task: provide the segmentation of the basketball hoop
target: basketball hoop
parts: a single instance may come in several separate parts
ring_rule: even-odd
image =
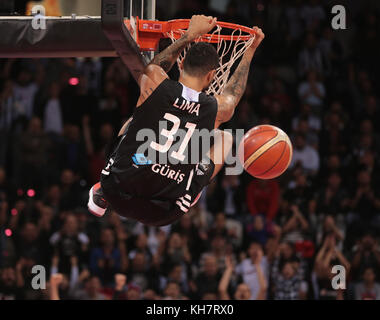
[[[216,27],[212,33],[206,34],[195,40],[195,42],[205,42],[215,44],[220,58],[220,64],[216,72],[214,79],[206,92],[209,94],[221,94],[228,80],[232,66],[244,53],[253,42],[255,37],[255,33],[254,29],[236,24],[224,22],[217,22]],[[160,38],[169,38],[173,42],[179,39],[186,31],[190,23],[190,19],[179,19],[168,21],[163,21],[141,20],[137,17],[135,21],[126,20],[126,25],[130,31],[134,31],[135,39],[139,46],[141,51],[156,51]],[[177,64],[180,65],[191,45],[190,43],[177,59]],[[231,34],[222,34],[227,30]]]

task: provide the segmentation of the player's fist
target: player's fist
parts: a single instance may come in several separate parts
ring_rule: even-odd
[[[63,279],[63,275],[59,273],[58,273],[51,275],[50,282],[51,285],[55,287],[59,286],[62,283]]]
[[[260,44],[265,37],[265,35],[262,30],[262,29],[258,27],[254,27],[253,29],[255,30],[255,37],[253,42],[251,46],[251,48],[256,49]]]
[[[254,261],[254,262],[256,265],[261,263],[263,256],[264,255],[262,249],[258,249],[255,256]]]
[[[125,285],[127,277],[123,274],[117,273],[119,274],[115,274],[115,283],[119,285]]]
[[[218,19],[211,16],[199,15],[193,15],[190,21],[189,26],[187,33],[190,38],[190,39],[194,40],[210,31],[215,27]]]
[[[122,290],[126,283],[127,277],[125,275],[121,274],[115,274],[115,286],[117,291],[121,291]]]

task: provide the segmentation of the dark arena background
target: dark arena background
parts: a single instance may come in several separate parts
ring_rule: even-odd
[[[286,131],[293,144],[293,160],[288,170],[276,180],[258,180],[245,172],[240,175],[218,175],[207,188],[198,203],[175,224],[160,228],[147,226],[121,218],[112,210],[100,219],[91,215],[87,210],[88,190],[98,180],[106,161],[107,150],[123,124],[133,113],[140,92],[134,77],[125,64],[125,57],[107,56],[44,58],[23,57],[4,53],[19,50],[11,38],[12,18],[30,15],[30,8],[37,4],[45,5],[47,16],[101,16],[101,0],[65,0],[25,1],[1,0],[0,5],[1,22],[0,58],[0,300],[194,300],[347,300],[380,299],[380,171],[379,162],[380,138],[379,113],[380,1],[278,0],[208,0],[156,0],[156,19],[190,18],[194,14],[212,15],[223,21],[263,28],[265,38],[253,61],[246,91],[233,117],[223,128],[248,130],[258,124],[271,124]],[[345,28],[334,28],[334,5],[345,7]],[[106,39],[100,28],[99,42],[91,42],[97,51]],[[71,37],[89,45],[91,40],[73,33]],[[68,41],[55,37],[62,46],[69,46]],[[174,68],[170,74],[174,79],[179,74]],[[44,275],[38,282],[36,287],[35,275]],[[16,36],[29,38],[20,31]]]

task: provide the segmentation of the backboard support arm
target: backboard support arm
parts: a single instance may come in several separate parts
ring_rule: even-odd
[[[141,54],[139,49],[136,43],[130,34],[124,23],[124,0],[102,0],[102,10],[101,14],[102,28],[106,36],[123,62],[128,68],[137,82],[143,72],[147,64],[147,62]]]

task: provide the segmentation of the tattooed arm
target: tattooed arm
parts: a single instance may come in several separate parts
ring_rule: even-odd
[[[251,62],[257,48],[265,37],[264,34],[260,28],[256,28],[256,36],[254,41],[252,45],[247,50],[243,56],[237,68],[234,73],[229,80],[222,94],[215,96],[218,102],[218,112],[215,127],[219,127],[219,125],[231,119],[233,115],[235,109],[243,95],[245,91]]]
[[[153,59],[150,64],[154,64],[160,66],[165,72],[169,72],[172,67],[176,61],[181,52],[184,50],[187,45],[199,37],[208,32],[214,28],[216,24],[216,18],[211,17],[209,16],[207,17],[203,15],[195,15],[191,18],[188,29],[184,35],[180,39],[176,41]]]
[[[181,52],[185,49],[186,46],[194,40],[190,37],[188,33],[185,33],[180,39],[176,41],[168,47],[163,51],[154,57],[154,59],[149,63],[152,64],[157,65],[161,67],[165,72],[169,72],[176,61]]]
[[[140,92],[140,96],[137,105],[138,108],[153,92],[164,80],[168,78],[167,72],[171,69],[176,60],[178,56],[190,41],[191,37],[187,32],[182,37],[167,48],[164,51],[157,55],[155,57],[146,68],[143,73],[139,80]]]

